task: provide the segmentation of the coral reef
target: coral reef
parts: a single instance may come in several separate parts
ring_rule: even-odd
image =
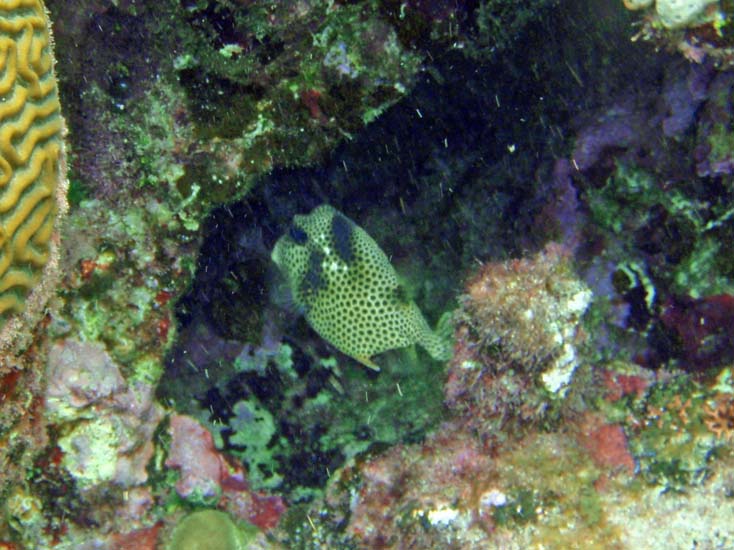
[[[588,318],[587,331],[594,336],[600,358],[609,359],[621,351],[648,366],[661,365],[673,360],[684,369],[701,372],[710,369],[713,373],[729,360],[731,345],[721,327],[728,315],[729,296],[732,292],[730,259],[720,245],[732,234],[730,174],[727,169],[726,132],[720,132],[722,121],[730,120],[731,75],[727,72],[716,73],[712,64],[688,66],[674,62],[666,68],[662,86],[646,87],[643,95],[627,93],[615,101],[616,108],[579,120],[581,126],[571,159],[576,169],[571,178],[583,204],[587,204],[591,223],[585,225],[583,238],[588,244],[580,252],[583,276],[596,295]],[[710,320],[696,327],[695,315]],[[711,348],[702,349],[703,339],[712,342]]]
[[[183,415],[173,415],[170,420],[171,441],[165,466],[178,471],[179,475],[175,484],[176,494],[191,504],[206,505],[216,505],[231,512],[235,516],[247,521],[262,529],[273,529],[286,508],[281,498],[251,491],[248,481],[249,476],[239,466],[229,463],[224,456],[215,449],[211,433],[194,419]]]
[[[531,431],[503,443],[488,446],[461,418],[441,426],[422,443],[396,446],[387,451],[350,461],[332,475],[325,497],[305,509],[292,509],[286,521],[302,522],[300,528],[290,527],[285,541],[294,548],[433,547],[464,548],[583,548],[589,545],[606,548],[634,548],[636,543],[651,548],[668,548],[674,539],[677,548],[685,548],[700,538],[720,547],[734,535],[726,519],[733,506],[728,496],[732,478],[728,469],[734,457],[724,440],[714,441],[722,413],[730,407],[730,395],[714,394],[712,389],[679,377],[650,384],[637,379],[631,366],[628,374],[604,375],[613,393],[599,398],[598,409],[567,417],[562,430],[539,433]],[[717,531],[703,531],[699,523],[684,520],[685,501],[708,510]],[[715,386],[725,390],[730,379],[722,375]],[[640,543],[640,529],[646,533],[644,543]]]
[[[345,538],[338,544],[331,543],[331,547],[357,547],[405,548],[411,545],[422,548],[444,547],[470,549],[500,546],[509,548],[556,547],[576,548],[574,541],[582,540],[599,547],[620,548],[618,530],[605,522],[602,502],[593,485],[600,472],[572,439],[557,434],[534,436],[508,449],[499,456],[488,452],[458,425],[443,425],[442,433],[429,438],[422,445],[398,446],[377,457],[345,466],[333,476],[322,508],[310,510],[314,530],[298,535],[298,548],[314,548],[319,536],[324,536],[329,522],[346,523]]]
[[[68,78],[61,83],[73,95],[80,92],[83,111],[99,116],[92,122],[75,114],[69,117],[81,180],[97,197],[120,194],[119,186],[132,190],[145,186],[147,193],[186,207],[192,224],[213,206],[246,195],[260,175],[280,166],[302,166],[321,159],[326,152],[382,113],[410,90],[420,66],[420,53],[402,46],[393,27],[381,19],[376,1],[349,5],[318,1],[295,6],[264,2],[249,6],[217,1],[199,2],[187,9],[170,0],[153,6],[145,3],[117,6],[100,4],[86,10],[87,18],[58,10],[58,26],[67,33],[58,37],[60,45],[86,52],[86,45],[102,41],[106,48],[93,54],[69,55]],[[148,56],[127,56],[130,49],[143,47]],[[135,45],[123,28],[137,28]],[[75,135],[75,127],[86,130]]]
[[[419,438],[436,422],[442,413],[440,385],[433,383],[441,374],[441,364],[419,359],[406,350],[389,352],[385,356],[391,366],[376,378],[372,372],[340,364],[338,357],[313,358],[309,349],[282,344],[274,350],[244,348],[231,367],[234,371],[226,376],[222,365],[216,382],[199,396],[199,405],[188,407],[211,430],[217,448],[246,464],[248,483],[256,490],[281,492],[291,501],[307,500],[321,493],[329,474],[346,460],[370,449]]]
[[[732,45],[728,0],[719,3],[637,2],[578,2],[486,0],[480,2],[364,0],[345,2],[47,0],[55,23],[60,91],[70,129],[70,206],[57,265],[64,275],[51,293],[49,312],[34,331],[25,331],[22,353],[4,355],[0,380],[0,546],[17,548],[155,548],[218,543],[245,548],[603,548],[727,546],[732,539],[731,454],[732,264],[726,245],[732,238],[732,75],[724,70]],[[325,305],[330,332],[308,321],[324,291],[363,288],[345,279],[363,266],[368,298],[382,286],[397,322],[366,308],[348,316],[340,297]],[[444,365],[409,345],[457,304],[454,357]],[[301,270],[291,281],[296,310],[284,299],[270,255],[273,247]],[[410,333],[391,346],[361,345],[385,326]],[[655,49],[662,44],[686,45],[697,65]],[[378,352],[381,371],[357,368],[338,349],[365,361]],[[686,511],[704,510],[707,532]],[[637,30],[652,42],[627,40]]]
[[[126,382],[120,374],[120,369],[101,345],[68,339],[56,343],[49,352],[46,378],[44,424],[40,431],[47,434],[46,451],[37,456],[32,464],[24,465],[27,484],[4,511],[12,516],[17,514],[12,508],[20,497],[28,502],[53,500],[54,507],[41,506],[25,520],[33,525],[10,525],[28,548],[48,547],[55,537],[65,534],[72,537],[84,537],[84,526],[90,522],[107,524],[106,530],[117,529],[126,531],[148,523],[147,512],[154,500],[150,491],[145,485],[148,480],[147,466],[154,453],[153,435],[162,417],[161,406],[154,402],[150,386],[140,382]],[[100,490],[106,495],[108,506],[94,506]]]

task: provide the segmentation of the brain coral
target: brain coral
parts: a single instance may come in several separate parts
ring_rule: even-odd
[[[54,230],[55,218],[65,212],[65,168],[62,136],[64,128],[58,97],[51,40],[45,9],[41,0],[0,0],[0,328],[0,349],[17,338],[20,330],[43,306],[56,270],[57,245]]]
[[[388,350],[420,343],[435,359],[447,359],[449,354],[447,344],[431,330],[417,306],[412,300],[408,299],[388,258],[373,239],[359,226],[329,205],[321,205],[307,215],[295,216],[289,232],[277,241],[271,258],[286,276],[295,301],[302,309],[309,324],[323,337],[344,353],[373,368],[377,368],[369,357]]]
[[[170,536],[170,540],[165,547],[166,550],[245,550],[250,548],[250,543],[255,537],[257,529],[248,524],[235,524],[228,514],[217,510],[201,510],[190,514],[182,519],[176,526]]]

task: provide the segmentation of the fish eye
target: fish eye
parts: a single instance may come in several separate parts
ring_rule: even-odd
[[[306,243],[308,239],[308,236],[306,232],[298,226],[292,225],[289,230],[289,234],[292,239],[298,244],[302,245]]]

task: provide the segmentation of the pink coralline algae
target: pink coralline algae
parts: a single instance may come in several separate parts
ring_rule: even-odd
[[[192,418],[184,415],[173,415],[170,420],[170,431],[172,439],[168,457],[165,463],[167,467],[178,469],[180,473],[180,477],[176,484],[177,493],[183,498],[188,498],[196,495],[200,498],[211,498],[219,495],[221,482],[227,474],[228,466],[222,455],[215,448],[212,436],[209,431]]]
[[[188,416],[176,414],[171,417],[169,430],[172,438],[168,456],[164,465],[179,470],[180,477],[176,484],[176,491],[180,497],[196,501],[207,500],[215,504],[220,508],[265,530],[274,528],[286,510],[286,506],[280,497],[267,495],[251,491],[243,468],[228,461],[215,447],[211,433],[194,419]]]
[[[113,535],[109,543],[109,550],[155,550],[158,546],[158,537],[163,523],[158,523],[150,527],[136,530],[129,533]]]
[[[642,397],[653,381],[653,376],[651,371],[640,368],[640,374],[625,374],[605,369],[601,371],[602,382],[605,389],[605,399],[610,402],[615,402],[626,396]]]
[[[624,471],[629,475],[634,475],[636,468],[635,461],[628,447],[627,438],[623,429],[619,424],[607,424],[601,419],[589,414],[582,424],[579,440],[582,445],[588,452],[594,463],[604,471],[614,472]]]
[[[110,481],[124,488],[144,484],[148,478],[146,467],[154,452],[153,433],[162,418],[162,408],[153,400],[153,387],[141,382],[128,383],[123,378],[117,365],[101,345],[68,339],[55,344],[50,350],[47,368],[46,412],[50,423],[64,427],[64,436],[57,442],[63,453],[63,465],[84,488]]]
[[[101,345],[70,340],[66,340],[52,347],[49,356],[47,376],[48,384],[46,395],[48,412],[53,416],[77,416],[84,408],[98,403],[125,389],[125,382],[117,366]]]
[[[245,480],[242,470],[223,480],[222,484],[223,494],[218,506],[234,516],[243,519],[265,531],[275,528],[278,524],[282,515],[286,512],[287,508],[281,496],[267,495],[249,490],[249,486]]]

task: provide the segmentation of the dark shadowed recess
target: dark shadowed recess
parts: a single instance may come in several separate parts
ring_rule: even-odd
[[[547,237],[533,233],[533,219],[543,204],[537,188],[552,170],[554,159],[568,155],[572,117],[603,102],[605,95],[638,79],[653,81],[661,76],[654,71],[642,71],[644,51],[631,54],[625,39],[617,37],[590,53],[591,38],[580,36],[577,51],[562,42],[566,33],[581,29],[584,12],[573,8],[566,13],[555,12],[540,24],[530,25],[517,48],[483,60],[467,58],[462,52],[449,50],[429,62],[410,95],[340,147],[320,165],[305,169],[272,171],[245,200],[214,209],[207,222],[195,282],[176,307],[181,337],[170,354],[168,370],[158,391],[185,411],[210,410],[213,417],[227,422],[232,395],[253,395],[276,408],[287,381],[271,366],[263,375],[216,373],[220,365],[232,362],[244,345],[260,346],[268,339],[288,342],[294,349],[295,368],[307,392],[314,395],[330,382],[323,370],[311,368],[314,355],[330,353],[303,322],[274,303],[274,277],[268,254],[277,238],[288,230],[292,216],[327,202],[367,229],[389,255],[419,258],[423,276],[435,282],[428,315],[447,308],[476,259],[494,259],[522,255],[530,247],[540,248]],[[310,485],[322,485],[325,462],[333,472],[342,459],[338,455],[301,457],[299,470]],[[281,423],[279,430],[307,455],[321,428]],[[614,71],[601,68],[604,56]],[[623,20],[611,31],[619,33]]]

